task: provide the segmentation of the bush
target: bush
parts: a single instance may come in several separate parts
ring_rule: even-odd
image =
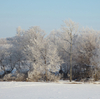
[[[11,75],[13,74],[7,74],[3,77],[3,81],[11,81],[16,79],[17,78]]]
[[[29,72],[28,75],[27,81],[37,81],[35,82],[42,81],[56,81],[60,80],[60,76],[57,75],[56,77],[56,75],[49,72],[48,71],[47,76],[46,78],[45,74],[41,73],[38,71],[32,71],[34,72]]]

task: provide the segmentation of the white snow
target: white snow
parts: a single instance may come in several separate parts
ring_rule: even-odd
[[[57,83],[51,83],[35,82],[0,82],[0,99],[100,99],[100,84],[73,84]]]

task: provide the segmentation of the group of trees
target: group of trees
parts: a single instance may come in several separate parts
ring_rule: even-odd
[[[12,76],[16,74],[16,78],[21,77],[23,73],[24,75],[24,80],[43,81],[52,81],[60,79],[69,79],[70,81],[75,80],[87,80],[85,79],[91,78],[94,80],[99,80],[100,78],[100,68],[99,64],[100,54],[100,32],[92,29],[86,28],[80,29],[76,23],[71,20],[66,20],[60,30],[54,30],[47,36],[45,32],[37,26],[32,27],[30,28],[26,31],[22,30],[20,26],[17,29],[17,33],[15,37],[3,39],[0,39],[0,78],[5,79],[3,78],[9,79],[7,78],[13,79],[13,77]]]

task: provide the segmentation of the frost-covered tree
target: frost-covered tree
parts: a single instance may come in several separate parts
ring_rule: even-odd
[[[62,57],[64,60],[67,66],[64,67],[67,68],[67,72],[68,70],[67,74],[69,71],[70,75],[70,82],[72,79],[72,66],[73,62],[72,59],[73,55],[72,57],[73,53],[73,45],[77,36],[76,34],[78,29],[78,25],[74,22],[72,20],[68,20],[64,21],[65,25],[63,27],[62,25],[61,31],[57,32],[57,36],[59,37],[59,41],[60,53],[62,56]],[[70,72],[69,70],[70,68]],[[69,66],[71,67],[68,67]]]
[[[36,75],[36,72],[40,72],[40,73],[44,74],[44,78],[47,82],[48,78],[49,75],[47,74],[51,72],[51,71],[54,72],[58,70],[59,70],[60,64],[61,61],[59,55],[58,57],[56,46],[54,46],[54,44],[47,39],[45,38],[45,34],[43,30],[42,30],[38,27],[32,27],[27,31],[25,31],[25,32],[22,37],[23,37],[23,42],[22,40],[23,44],[22,42],[23,45],[22,45],[24,49],[23,50],[23,51],[26,55],[27,59],[32,63],[33,67],[33,73],[35,72]]]
[[[10,74],[12,70],[11,69],[10,63],[8,58],[10,54],[9,49],[11,46],[12,45],[8,44],[6,39],[0,39],[0,71],[2,71],[4,72],[0,75],[3,77],[6,73],[10,72]]]
[[[99,32],[92,29],[87,28],[83,28],[79,33],[77,40],[76,38],[76,43],[74,49],[75,54],[74,52],[74,58],[76,62],[77,66],[77,69],[79,66],[79,72],[82,78],[81,72],[84,72],[84,77],[92,77],[93,69],[93,68],[97,65],[93,63],[98,63],[94,61],[96,60],[92,58],[97,57],[97,53],[96,52],[99,47],[99,41],[100,43],[99,37],[100,39],[100,34]],[[87,67],[89,70],[90,71],[85,70]],[[86,75],[85,72],[85,71],[87,71]]]

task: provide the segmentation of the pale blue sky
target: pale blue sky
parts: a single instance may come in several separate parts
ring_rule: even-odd
[[[48,33],[54,29],[59,29],[63,23],[64,20],[69,19],[70,19],[76,22],[77,24],[78,22],[80,26],[88,27],[92,28],[96,30],[100,30],[100,0],[0,0],[0,38],[9,37],[15,36],[16,34],[16,28],[19,26],[23,27],[21,28],[27,30],[29,27],[34,26],[39,26]]]

